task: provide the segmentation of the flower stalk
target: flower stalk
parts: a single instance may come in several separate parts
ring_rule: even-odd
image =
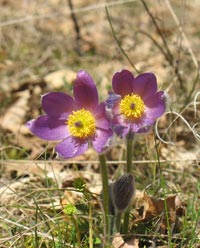
[[[134,134],[130,132],[129,132],[127,136],[127,159],[126,164],[127,168],[126,171],[127,173],[131,173],[132,171],[132,164],[133,148],[133,144]]]
[[[133,140],[134,136],[133,133],[129,132],[127,136],[127,159],[126,163],[127,169],[126,167],[127,173],[131,173],[132,171],[132,164],[133,148]],[[125,234],[129,233],[128,232],[129,218],[130,212],[130,208],[127,208],[127,209],[124,215],[123,230],[121,231]]]
[[[102,181],[102,189],[103,205],[105,217],[106,231],[107,236],[109,233],[109,192],[108,175],[106,161],[105,155],[103,154],[99,154],[99,158],[101,171]]]

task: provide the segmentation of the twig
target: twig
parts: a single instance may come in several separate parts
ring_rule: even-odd
[[[144,7],[152,21],[155,27],[157,32],[161,38],[164,46],[165,46],[165,48],[168,54],[168,59],[169,61],[173,61],[173,56],[169,48],[165,38],[158,25],[156,20],[151,12],[148,7],[145,1],[143,0],[141,0],[142,3]]]
[[[169,11],[171,14],[178,28],[181,35],[184,40],[189,52],[191,57],[194,64],[197,69],[197,76],[194,81],[193,85],[190,91],[186,100],[186,104],[187,103],[190,101],[192,94],[194,91],[196,86],[199,79],[199,65],[197,60],[193,52],[188,39],[182,27],[178,18],[173,9],[169,0],[165,0],[165,2]]]
[[[43,15],[30,15],[16,19],[5,21],[0,23],[0,27],[6,27],[4,26],[14,25],[22,23],[29,21],[35,20],[46,19],[50,19],[60,17],[65,17],[66,15],[66,14],[60,13],[56,12],[58,13],[51,13]],[[90,5],[86,7],[73,9],[72,12],[75,13],[81,13],[98,10],[101,9],[105,9],[106,5],[108,7],[120,5],[133,2],[135,2],[138,0],[128,0],[122,1],[124,0],[120,0],[118,1],[114,1],[107,3],[96,4]],[[71,10],[68,14],[68,16],[71,12]]]
[[[185,42],[192,59],[195,66],[195,67],[199,69],[199,66],[196,58],[193,52],[188,39],[187,38],[187,37],[184,31],[183,30],[182,25],[181,27],[180,22],[175,13],[171,5],[169,0],[165,0],[166,5],[168,8],[176,24],[177,25],[180,32]]]
[[[7,167],[21,164],[20,165],[21,168],[25,168],[27,171],[29,166],[33,166],[33,164],[37,164],[34,166],[41,167],[43,170],[44,160],[12,160],[8,159],[10,160],[3,160],[1,161],[1,165],[6,165]],[[160,160],[161,163],[180,162],[194,162],[197,160],[191,159],[167,159],[165,160]],[[56,162],[63,165],[70,164],[80,163],[80,160],[68,160],[66,164],[66,161],[61,161],[49,160],[45,162],[48,163],[54,163]],[[153,163],[157,162],[156,158],[155,160],[132,160],[132,163],[135,164],[144,164]],[[124,164],[128,163],[124,160],[113,160],[111,161],[107,161],[107,165],[120,164]],[[99,160],[88,160],[86,161],[81,161],[81,164],[99,164]],[[25,166],[23,164],[24,162]]]
[[[130,59],[125,51],[122,47],[117,37],[112,24],[108,10],[108,8],[109,7],[105,6],[107,18],[112,32],[114,38],[119,48],[124,56],[128,61],[130,64],[134,69],[138,74],[139,72],[139,71],[134,64]]]
[[[174,64],[174,60],[175,62],[173,55],[170,50],[167,43],[165,38],[161,30],[160,29],[159,25],[158,25],[156,20],[151,12],[148,7],[145,1],[146,0],[141,0],[142,3],[144,7],[147,12],[147,13],[151,19],[155,27],[157,32],[161,38],[161,39],[166,50],[166,54],[167,56],[166,58],[169,63],[174,70],[175,73],[180,84],[181,89],[184,90],[185,90],[184,84],[179,71],[178,64]]]
[[[140,33],[145,35],[153,41],[153,42],[158,48],[164,56],[166,59],[167,61],[168,59],[168,55],[163,48],[150,34],[145,31],[141,30],[140,30],[136,32],[137,33],[135,34]]]
[[[73,5],[72,0],[68,0],[68,4],[70,9],[70,13],[72,20],[74,24],[74,28],[76,33],[76,50],[79,55],[81,55],[80,42],[81,40],[80,27],[78,23],[78,20],[74,11],[73,12],[74,8]]]

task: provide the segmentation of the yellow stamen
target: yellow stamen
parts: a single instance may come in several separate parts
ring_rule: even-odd
[[[126,95],[120,102],[119,107],[121,114],[123,114],[126,119],[130,121],[136,120],[140,118],[143,114],[145,109],[145,105],[143,101],[139,95],[131,93],[131,94]]]
[[[83,138],[84,139],[93,136],[95,133],[96,128],[96,124],[94,116],[88,110],[82,109],[80,110],[71,112],[73,113],[69,115],[68,120],[67,122],[70,134],[75,137],[79,138]]]

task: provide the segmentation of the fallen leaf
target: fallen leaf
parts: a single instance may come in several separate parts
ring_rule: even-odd
[[[23,125],[24,123],[24,117],[26,116],[28,108],[28,101],[30,97],[30,93],[29,90],[25,90],[19,94],[19,96],[18,100],[11,105],[8,109],[4,116],[0,118],[0,122],[3,129],[8,130],[9,130],[14,133],[23,132],[27,133],[27,128]]]
[[[114,248],[139,248],[139,240],[134,238],[131,238],[129,241],[125,242],[121,235],[118,233],[114,236],[112,244]]]
[[[69,69],[65,69],[63,70],[59,70],[51,73],[47,75],[44,79],[47,83],[49,89],[57,89],[63,87],[65,84],[66,81],[68,84],[72,84],[75,79],[77,74],[73,70]]]
[[[137,222],[149,220],[155,217],[159,217],[160,219],[160,223],[159,221],[160,226],[159,230],[162,234],[166,232],[167,228],[166,209],[167,211],[170,225],[174,224],[175,226],[177,219],[177,217],[183,215],[184,213],[184,209],[180,200],[178,196],[175,195],[167,197],[165,201],[165,199],[157,199],[148,195],[145,192],[142,199],[138,199],[139,205],[137,209],[139,213],[134,222],[137,223]]]
[[[74,205],[83,198],[83,194],[80,192],[78,192],[74,190],[66,190],[64,193],[64,195],[62,199],[61,200],[61,204],[63,208],[67,205],[69,204],[73,204]]]

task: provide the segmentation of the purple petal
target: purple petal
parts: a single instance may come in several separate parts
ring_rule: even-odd
[[[65,116],[66,117],[71,111],[77,109],[76,104],[72,97],[62,92],[50,92],[52,93],[48,93],[43,96],[42,97],[42,107],[47,114],[51,116],[60,116],[64,114]]]
[[[35,135],[42,139],[51,141],[58,140],[66,138],[69,134],[66,123],[65,124],[66,120],[62,120],[49,117],[48,115],[43,115],[45,116],[41,116],[36,119],[30,121],[26,123],[26,125],[31,132]]]
[[[144,133],[149,131],[150,127],[154,124],[155,120],[150,119],[145,116],[142,116],[144,117],[140,119],[131,123],[131,132],[136,133]]]
[[[112,126],[113,130],[117,135],[121,137],[125,137],[128,133],[130,129],[130,123],[126,122],[123,117],[122,115],[115,115],[112,122]]]
[[[123,119],[123,115],[120,114],[119,107],[119,102],[117,102],[113,108],[113,113],[114,115],[112,121],[112,128],[115,133],[119,136],[121,137],[125,137],[128,133],[130,129],[130,123],[126,122],[124,118]]]
[[[154,95],[157,90],[157,81],[155,75],[152,73],[143,73],[136,77],[133,83],[133,92],[136,93],[141,96],[144,101],[149,97],[153,95]]]
[[[98,153],[102,153],[105,149],[109,147],[112,135],[113,135],[113,133],[111,129],[106,130],[102,129],[97,129],[96,132],[95,136],[92,141],[93,147],[97,152]]]
[[[79,108],[84,108],[90,110],[94,110],[98,104],[98,94],[96,86],[93,80],[89,74],[85,71],[82,70],[78,72],[77,77],[74,83],[74,89],[73,87],[74,92],[74,96],[76,101],[79,106]]]
[[[152,125],[148,126],[144,126],[137,131],[137,133],[148,133],[150,130],[152,126]]]
[[[105,101],[106,105],[107,108],[112,109],[117,102],[121,99],[121,96],[116,94],[112,92],[109,92],[108,95],[109,95],[107,100]]]
[[[151,97],[145,102],[146,108],[145,112],[147,117],[155,120],[157,118],[161,116],[164,112],[166,107],[165,96],[164,92],[163,91],[159,91]]]
[[[114,104],[112,111],[113,109],[113,114],[116,115],[120,115],[120,111],[119,106],[120,101],[119,101],[117,102],[116,102],[115,106]]]
[[[70,158],[75,157],[80,155],[86,151],[88,147],[88,145],[87,141],[83,141],[83,142],[70,136],[57,145],[55,149],[59,154],[61,156],[64,158]]]
[[[105,129],[109,129],[110,125],[110,122],[108,120],[107,114],[105,110],[105,103],[100,103],[102,104],[99,104],[97,108],[96,107],[94,115],[96,122],[96,126],[99,128]]]
[[[134,76],[133,75],[130,71],[126,70],[121,70],[123,71],[117,72],[115,73],[112,80],[112,86],[115,93],[121,95],[122,97],[126,95],[131,93],[132,91],[132,85],[134,80]]]

